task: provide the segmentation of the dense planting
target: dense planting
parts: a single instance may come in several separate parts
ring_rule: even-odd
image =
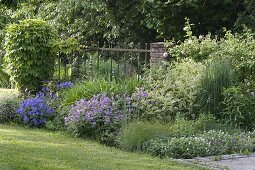
[[[153,155],[162,157],[185,158],[189,158],[214,155],[218,155],[236,153],[248,153],[254,151],[254,146],[253,141],[249,135],[243,134],[231,134],[225,133],[221,131],[210,131],[200,135],[185,137],[175,138],[177,137],[171,138],[160,138],[151,140],[148,145],[147,151]]]
[[[110,69],[114,64],[112,60],[104,66],[107,71],[105,75],[100,77],[95,71],[100,70],[99,63],[89,62],[89,70],[95,72],[95,78],[84,74],[82,80],[60,82],[47,80],[51,78],[53,68],[51,64],[55,62],[54,58],[46,59],[51,56],[53,32],[44,21],[26,20],[8,27],[7,33],[16,30],[23,30],[24,35],[26,26],[32,24],[32,28],[45,30],[52,31],[47,39],[47,43],[41,46],[46,48],[45,53],[36,48],[40,45],[25,47],[31,52],[26,55],[24,51],[12,46],[12,37],[18,42],[24,42],[24,36],[20,38],[16,35],[6,35],[6,55],[7,63],[13,66],[18,65],[15,72],[10,73],[21,89],[28,88],[22,97],[21,105],[17,99],[0,100],[0,121],[4,123],[16,122],[22,125],[39,128],[43,127],[49,130],[61,130],[69,133],[74,136],[94,140],[102,144],[119,148],[123,150],[145,152],[157,157],[188,158],[237,153],[249,153],[255,150],[255,138],[254,134],[255,122],[255,88],[254,84],[255,78],[253,73],[255,68],[254,34],[248,29],[242,34],[233,34],[229,31],[220,39],[210,34],[197,37],[193,35],[188,19],[184,29],[186,33],[186,39],[182,42],[169,41],[168,45],[172,47],[168,51],[172,57],[171,63],[162,66],[152,65],[148,68],[144,67],[143,75],[137,77],[130,73],[130,78],[114,77]],[[61,54],[68,54],[72,51],[71,46],[66,49],[64,45],[58,44],[62,49],[58,54],[58,63],[67,62],[73,58]],[[65,72],[71,71],[70,75],[75,75],[77,70],[75,65],[70,69],[64,68]],[[24,59],[30,55],[31,63]],[[36,94],[28,90],[37,90]],[[75,48],[79,46],[75,40]],[[12,53],[11,48],[17,50]],[[39,70],[39,65],[44,68]],[[85,53],[82,59],[87,57]],[[96,69],[91,67],[97,65]],[[36,37],[30,41],[35,41]],[[94,57],[90,53],[90,58]]]

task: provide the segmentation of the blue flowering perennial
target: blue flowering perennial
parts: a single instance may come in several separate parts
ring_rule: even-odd
[[[64,89],[68,88],[73,87],[74,84],[72,82],[68,81],[66,82],[60,83],[56,85],[56,88],[59,89]]]
[[[122,118],[122,110],[118,109],[118,101],[117,101],[112,97],[113,98],[108,97],[105,93],[103,94],[99,94],[86,101],[86,100],[82,99],[76,102],[71,108],[67,117],[65,117],[65,124],[67,125],[72,123],[76,123],[80,121],[85,121],[89,123],[93,127],[100,123],[101,125],[112,124],[119,122]]]
[[[17,114],[19,115],[23,123],[30,126],[35,126],[37,127],[42,125],[46,122],[47,118],[53,115],[54,110],[48,106],[48,105],[44,99],[44,97],[43,93],[38,93],[36,97],[27,99],[22,102],[18,110],[17,109]]]

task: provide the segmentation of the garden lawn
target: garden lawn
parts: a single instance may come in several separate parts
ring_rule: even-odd
[[[32,129],[15,126],[5,125],[0,125],[0,169],[75,169],[86,169],[90,170],[107,169],[111,170],[118,169],[160,169],[183,170],[199,170],[205,169],[188,164],[180,164],[170,160],[171,159],[164,159],[154,158],[148,155],[135,153],[124,152],[114,148],[106,147],[94,142],[86,140],[74,138],[59,132],[51,132],[39,129]]]
[[[12,95],[17,94],[17,90],[11,89],[4,89],[0,88],[0,99],[4,97]]]

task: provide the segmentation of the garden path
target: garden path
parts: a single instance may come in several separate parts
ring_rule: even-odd
[[[209,157],[199,158],[190,159],[186,160],[186,161],[202,165],[210,168],[214,170],[255,170],[255,153],[253,153],[249,155],[236,155],[238,154],[230,155],[224,155],[219,159],[221,160],[216,161],[217,157],[212,157],[214,156]]]

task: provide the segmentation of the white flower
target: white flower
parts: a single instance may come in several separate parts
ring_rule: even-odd
[[[199,35],[199,40],[201,40],[205,37],[203,35]]]

